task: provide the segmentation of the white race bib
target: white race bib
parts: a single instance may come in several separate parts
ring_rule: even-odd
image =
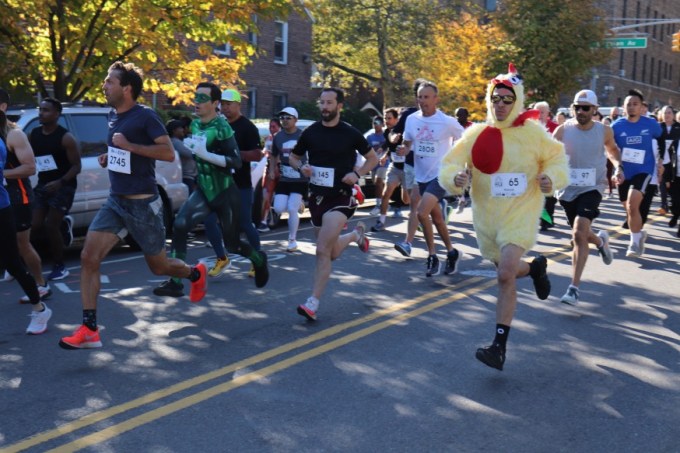
[[[622,151],[622,161],[631,163],[636,164],[641,164],[644,162],[645,152],[646,151],[632,148],[624,147]]]
[[[333,187],[334,179],[334,168],[318,167],[312,167],[312,175],[310,181],[314,185],[326,187]]]
[[[575,186],[581,186],[592,187],[596,185],[596,173],[595,168],[572,168],[570,171],[570,185]]]
[[[51,155],[45,155],[43,156],[36,156],[35,159],[36,167],[38,172],[43,172],[47,171],[56,170],[57,166],[54,157]]]
[[[294,169],[290,166],[286,165],[281,165],[281,173],[283,177],[294,179],[299,179],[301,176],[299,172]]]
[[[206,151],[206,145],[207,141],[205,136],[195,135],[196,136],[188,137],[183,140],[184,145],[191,150],[194,155],[197,151],[200,152]]]
[[[405,162],[406,156],[401,156],[395,153],[392,153],[391,155],[391,159],[393,163],[401,163]]]
[[[422,140],[418,140],[416,144],[415,154],[421,157],[436,157],[436,144],[434,141]]]
[[[522,173],[499,173],[493,175],[490,180],[491,186],[491,195],[494,197],[517,197],[521,195],[526,191],[527,185],[527,181],[526,174]]]
[[[131,152],[110,146],[108,148],[108,161],[107,168],[111,171],[127,174],[131,174]]]

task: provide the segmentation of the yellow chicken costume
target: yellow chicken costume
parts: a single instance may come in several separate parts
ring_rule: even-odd
[[[514,244],[528,251],[535,243],[538,232],[538,224],[543,207],[545,195],[541,192],[537,176],[543,173],[551,179],[554,191],[564,187],[568,184],[568,160],[562,143],[555,141],[537,120],[538,112],[532,110],[522,113],[524,102],[524,89],[521,78],[511,63],[507,74],[499,75],[489,82],[486,95],[487,124],[476,124],[468,128],[444,158],[439,176],[439,184],[452,194],[462,194],[463,189],[455,186],[454,179],[457,174],[467,169],[471,170],[471,190],[473,221],[479,248],[483,257],[495,263],[499,262],[501,249],[507,244]],[[498,84],[515,92],[516,100],[508,117],[502,121],[496,121],[490,97]]]

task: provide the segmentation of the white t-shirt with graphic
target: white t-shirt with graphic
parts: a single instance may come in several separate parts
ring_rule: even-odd
[[[447,152],[451,149],[453,142],[461,137],[464,129],[455,118],[447,115],[437,109],[435,114],[427,117],[423,116],[422,111],[415,112],[406,119],[405,129],[403,134],[404,140],[413,142],[411,148],[414,154],[414,160],[415,178],[417,182],[422,183],[429,182],[438,176],[442,159]]]

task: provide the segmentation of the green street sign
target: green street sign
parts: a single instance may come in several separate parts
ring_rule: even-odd
[[[601,47],[619,49],[628,49],[647,48],[647,37],[638,37],[634,38],[605,38],[602,44],[596,44],[595,47]]]

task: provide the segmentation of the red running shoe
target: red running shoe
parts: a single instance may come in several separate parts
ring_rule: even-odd
[[[353,187],[352,194],[355,199],[359,205],[363,204],[365,199],[364,193],[362,192],[361,187],[357,184],[356,183]]]
[[[190,297],[190,301],[194,303],[201,301],[204,297],[207,291],[207,271],[206,267],[203,263],[199,263],[194,267],[198,271],[200,275],[197,281],[191,282]]]

